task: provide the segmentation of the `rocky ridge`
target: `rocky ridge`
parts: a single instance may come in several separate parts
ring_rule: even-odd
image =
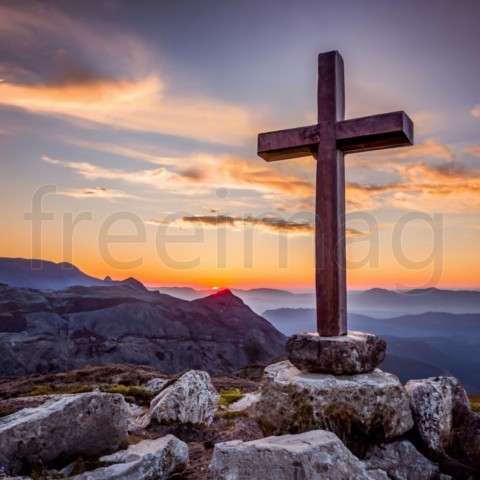
[[[286,338],[268,322],[256,314],[238,298],[226,290],[200,300],[189,302],[148,290],[137,282],[127,282],[119,285],[103,286],[74,286],[60,291],[17,288],[0,284],[0,375],[4,377],[40,373],[65,371],[90,365],[121,364],[134,365],[148,365],[171,374],[190,368],[200,369],[213,373],[233,371],[245,365],[264,361],[283,353]]]

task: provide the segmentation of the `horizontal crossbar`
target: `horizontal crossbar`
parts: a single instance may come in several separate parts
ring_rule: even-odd
[[[296,128],[264,133],[258,135],[258,147],[257,152],[260,157],[267,161],[275,161],[314,155],[320,140],[318,125],[309,126]]]
[[[409,146],[413,144],[413,122],[404,112],[400,111],[391,113],[376,115],[343,121],[336,123],[336,129],[337,147],[345,153],[356,153],[389,148],[405,146]]]

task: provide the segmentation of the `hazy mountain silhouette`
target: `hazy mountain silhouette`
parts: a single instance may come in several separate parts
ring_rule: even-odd
[[[383,318],[394,317],[405,314],[415,314],[429,312],[471,313],[480,313],[480,291],[466,291],[444,290],[434,288],[418,289],[402,292],[391,291],[385,289],[375,288],[363,292],[353,291],[348,292],[348,308],[350,312],[363,314],[376,318]],[[303,293],[296,293],[285,290],[265,288],[257,288],[248,290],[232,289],[232,292],[248,304],[256,313],[261,314],[266,310],[277,308],[315,308],[315,296],[313,292]],[[193,300],[210,294],[211,291],[177,287],[160,287],[158,291],[189,300]]]
[[[72,264],[64,262],[58,263],[43,260],[0,257],[0,282],[14,287],[37,288],[60,290],[75,285],[82,285],[86,286],[103,285],[114,282],[107,280],[102,280],[85,274]]]

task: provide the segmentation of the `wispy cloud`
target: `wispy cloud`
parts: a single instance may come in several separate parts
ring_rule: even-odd
[[[66,119],[87,121],[91,126],[100,125],[121,129],[186,137],[202,141],[224,144],[241,144],[255,133],[249,112],[241,106],[199,95],[178,95],[166,84],[148,49],[138,38],[108,24],[104,29],[91,27],[68,16],[53,5],[39,6],[33,4],[24,10],[10,6],[0,6],[0,38],[7,53],[0,64],[0,75],[4,80],[0,85],[0,104],[21,108],[36,114],[59,116]],[[51,56],[44,56],[45,49],[54,52]],[[18,45],[22,45],[22,55],[18,55]],[[58,45],[68,45],[59,50]]]
[[[70,169],[88,180],[110,180],[157,189],[175,191],[180,194],[190,195],[194,192],[210,192],[220,186],[230,190],[243,189],[249,189],[264,195],[266,199],[273,194],[287,196],[291,198],[313,198],[315,191],[313,184],[295,175],[282,172],[264,165],[260,161],[252,162],[245,159],[226,156],[217,156],[203,154],[199,154],[185,158],[177,159],[175,165],[171,158],[171,164],[152,169],[134,170],[127,170],[115,168],[107,168],[87,162],[77,162],[55,159],[45,155],[41,159],[50,164]],[[180,187],[188,187],[188,190]]]
[[[480,118],[480,104],[478,104],[472,109],[471,113],[474,117],[479,118]]]
[[[240,144],[256,132],[250,121],[249,114],[244,108],[208,98],[179,98],[166,92],[158,75],[153,74],[140,80],[128,80],[98,79],[89,83],[75,83],[58,85],[28,84],[22,85],[4,82],[0,84],[0,103],[24,109],[36,113],[79,119],[116,128],[186,137],[202,141],[226,144]]]
[[[469,147],[465,149],[465,152],[475,156],[480,156],[480,146],[475,146],[473,147]]]
[[[108,189],[104,187],[98,187],[94,188],[78,189],[73,189],[62,191],[56,192],[61,195],[68,196],[80,199],[95,198],[105,199],[109,200],[113,200],[123,198],[127,198],[131,199],[136,197],[132,195],[122,191],[112,189]]]
[[[362,209],[370,209],[387,206],[416,210],[420,209],[439,210],[448,212],[468,211],[480,207],[480,169],[469,169],[455,162],[448,161],[441,164],[433,165],[423,162],[403,165],[397,164],[395,168],[397,173],[401,179],[398,183],[385,185],[363,185],[356,183],[347,184],[347,196],[351,208]]]
[[[278,216],[266,216],[262,217],[244,216],[244,217],[224,215],[220,215],[210,216],[206,215],[188,216],[183,217],[181,221],[188,223],[196,223],[215,228],[221,225],[225,225],[233,227],[237,227],[249,225],[258,226],[267,231],[274,232],[287,232],[299,235],[311,234],[314,230],[314,226],[308,222],[298,222],[286,220]]]

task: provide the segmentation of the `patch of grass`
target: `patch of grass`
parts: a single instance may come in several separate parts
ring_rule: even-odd
[[[154,395],[149,389],[138,386],[128,386],[120,384],[105,384],[98,386],[99,385],[79,384],[72,385],[65,385],[61,386],[47,385],[38,385],[33,387],[27,394],[29,396],[71,394],[90,392],[98,388],[103,392],[108,393],[117,393],[121,394],[125,397],[131,397],[138,403],[143,405],[148,404],[153,399]]]
[[[227,410],[217,410],[217,415],[223,418],[230,419],[242,417],[248,417],[249,415],[248,409],[244,409],[244,410],[233,411]]]
[[[53,387],[49,385],[36,385],[26,393],[27,396],[31,396],[48,395],[53,394],[55,393]]]
[[[476,394],[478,395],[469,395],[470,405],[471,403],[472,410],[476,412],[480,412],[480,394]]]
[[[10,407],[1,407],[0,405],[0,418],[10,415],[10,414],[14,413],[14,409],[13,409]],[[1,470],[0,469],[0,474],[1,476],[2,474]],[[0,478],[0,479],[2,478],[0,475]]]
[[[57,387],[50,385],[38,385],[33,387],[27,394],[27,396],[52,395],[53,394],[73,394],[89,392],[94,390],[95,386],[83,384],[77,384],[75,385],[66,385]]]
[[[138,386],[127,386],[119,384],[105,384],[99,387],[101,391],[107,393],[117,393],[121,394],[125,397],[133,397],[137,403],[142,404],[149,404],[156,394],[152,393],[153,392],[146,388]]]
[[[221,389],[219,393],[220,393],[220,397],[218,401],[218,405],[221,406],[227,407],[232,404],[239,400],[244,396],[238,388],[231,388],[229,389]]]

